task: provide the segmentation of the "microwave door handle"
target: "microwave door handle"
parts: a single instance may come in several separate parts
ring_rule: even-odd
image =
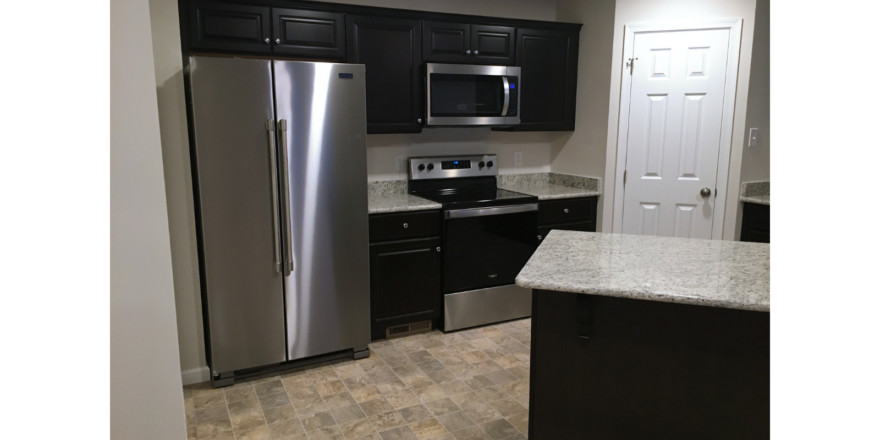
[[[501,77],[503,83],[504,101],[501,116],[506,116],[507,114],[510,101],[510,97],[509,84],[507,77]]]

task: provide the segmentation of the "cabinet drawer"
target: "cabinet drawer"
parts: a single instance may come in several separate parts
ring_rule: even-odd
[[[597,197],[590,197],[588,198],[582,198],[568,199],[553,201],[543,201],[539,203],[538,223],[566,223],[581,220],[591,220],[595,221]]]
[[[369,234],[370,242],[433,236],[439,236],[441,232],[441,218],[439,210],[371,215],[369,221]]]

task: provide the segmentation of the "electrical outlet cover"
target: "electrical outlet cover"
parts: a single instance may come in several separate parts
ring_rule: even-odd
[[[405,171],[405,167],[406,161],[405,156],[401,155],[397,155],[399,156],[396,156],[396,164],[397,172],[403,172]]]
[[[516,167],[522,166],[522,153],[520,152],[515,152],[514,155],[514,166],[518,166]]]

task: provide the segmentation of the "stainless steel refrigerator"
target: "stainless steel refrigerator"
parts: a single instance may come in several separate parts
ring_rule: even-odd
[[[196,213],[205,327],[206,353],[215,386],[230,384],[236,378],[261,370],[284,367],[294,361],[319,355],[365,357],[370,339],[365,86],[363,65],[195,56],[189,59],[187,90],[189,100]]]

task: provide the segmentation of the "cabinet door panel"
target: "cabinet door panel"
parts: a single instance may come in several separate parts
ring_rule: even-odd
[[[740,241],[749,242],[770,243],[770,206],[750,203],[743,203],[742,227]]]
[[[270,36],[269,7],[246,6],[204,1],[193,1],[190,5],[190,42],[192,50],[214,50],[259,53],[269,53],[272,49],[268,41]]]
[[[480,25],[471,25],[471,48],[473,52],[471,63],[478,64],[501,65],[514,65],[514,35],[515,29],[511,27]]]
[[[517,29],[516,64],[522,68],[520,103],[521,115],[521,123],[515,129],[524,130],[569,131],[574,129],[576,94],[578,43],[578,33],[565,31]]]
[[[409,133],[421,131],[421,124],[417,121],[421,116],[422,90],[418,67],[421,62],[421,43],[420,20],[415,20],[370,16],[347,16],[347,63],[366,64],[367,128],[368,133]]]
[[[379,243],[370,245],[370,260],[371,318],[373,322],[373,339],[384,337],[385,327],[434,319],[440,316],[441,292],[440,288],[441,278],[441,254],[438,250],[441,242],[438,237],[426,239]]]
[[[345,59],[344,14],[301,10],[273,8],[272,12],[273,18],[273,51],[278,54],[287,54],[308,57]]]
[[[428,62],[468,63],[470,57],[467,51],[471,49],[470,25],[458,23],[423,21],[423,61]]]

